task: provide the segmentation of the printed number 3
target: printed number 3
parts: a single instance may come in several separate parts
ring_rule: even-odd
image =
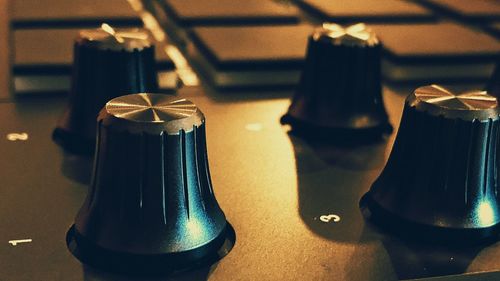
[[[320,216],[320,220],[325,223],[331,222],[331,221],[335,222],[339,222],[340,221],[340,217],[338,215],[332,214],[328,214],[330,215],[324,215]]]

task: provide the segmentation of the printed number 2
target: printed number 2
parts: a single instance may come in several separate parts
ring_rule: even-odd
[[[9,133],[11,134],[7,134],[7,140],[12,141],[24,141],[28,140],[29,137],[27,133]]]

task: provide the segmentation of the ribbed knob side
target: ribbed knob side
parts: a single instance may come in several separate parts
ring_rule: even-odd
[[[157,75],[154,54],[154,46],[147,32],[141,29],[113,29],[106,25],[99,29],[81,30],[75,42],[72,83],[67,109],[59,122],[54,134],[54,139],[69,151],[78,153],[91,154],[94,150],[96,126],[95,120],[99,111],[107,101],[115,97],[131,93],[146,92],[154,92],[158,89]]]
[[[391,130],[382,100],[380,66],[382,46],[375,34],[363,24],[357,24],[345,28],[335,24],[323,24],[322,28],[317,29],[309,38],[305,65],[298,88],[288,112],[281,121],[291,124],[293,129],[299,130],[308,128],[312,131],[325,130],[332,130],[332,133],[337,133],[341,130],[345,130],[349,133],[375,131],[375,135],[378,136]]]
[[[204,114],[192,103],[185,99],[159,94],[134,94],[116,98],[108,102],[98,116],[98,135],[94,174],[88,195],[75,220],[75,231],[87,243],[110,252],[128,255],[171,257],[170,261],[187,264],[218,250],[225,241],[229,225],[214,195],[207,158]],[[191,256],[183,261],[186,255]]]
[[[379,220],[390,221],[390,215],[411,224],[446,230],[452,230],[459,234],[461,230],[485,230],[486,234],[477,233],[478,237],[490,235],[487,229],[500,223],[499,175],[498,171],[499,117],[499,109],[497,100],[485,92],[475,91],[458,94],[436,85],[419,88],[407,98],[398,134],[388,162],[382,173],[365,196],[368,208],[376,215],[389,215]]]

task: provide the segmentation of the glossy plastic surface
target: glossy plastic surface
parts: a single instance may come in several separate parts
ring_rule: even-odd
[[[136,30],[117,30],[111,29],[111,31],[97,30],[82,31],[74,46],[74,61],[72,83],[68,105],[54,132],[54,140],[67,150],[74,153],[93,155],[96,133],[96,118],[99,111],[107,101],[115,97],[132,93],[151,91],[157,91],[158,85],[154,54],[154,47],[148,37],[144,37],[144,31]],[[140,46],[139,50],[133,47]],[[124,46],[120,50],[119,46]]]
[[[382,173],[372,186],[362,202],[369,211],[373,220],[391,229],[416,239],[424,238],[436,241],[455,243],[474,243],[487,238],[497,237],[500,220],[500,199],[498,195],[499,178],[497,148],[499,141],[500,112],[496,98],[481,91],[472,91],[458,94],[436,85],[432,85],[418,88],[407,98],[400,126],[393,150],[387,164]]]
[[[69,232],[85,262],[122,271],[173,271],[192,266],[208,256],[214,256],[223,245],[228,235],[233,232],[217,202],[212,187],[206,150],[204,117],[200,110],[188,100],[160,94],[136,94],[116,98],[107,103],[98,118],[98,132],[96,156],[93,177],[87,198],[76,218],[74,230]]]
[[[323,24],[323,26],[314,32],[309,39],[305,66],[302,73],[301,80],[288,112],[282,119],[283,123],[291,124],[295,131],[310,138],[317,138],[325,136],[331,139],[345,139],[349,141],[368,142],[379,139],[384,134],[392,131],[383,103],[381,92],[380,64],[381,60],[381,45],[375,34],[365,24],[357,24],[345,28],[335,24]]]

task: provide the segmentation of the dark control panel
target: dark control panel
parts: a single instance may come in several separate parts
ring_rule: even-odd
[[[491,15],[472,24],[437,6],[455,6],[444,1],[338,1],[344,5],[315,1],[176,1],[172,0],[88,2],[76,1],[71,5],[59,0],[9,2],[9,27],[14,40],[6,57],[12,62],[12,88],[0,96],[0,280],[150,281],[191,280],[500,280],[500,217],[498,144],[499,140],[498,66],[499,42],[488,30],[495,18]],[[43,39],[38,54],[28,42],[36,34]],[[462,44],[450,44],[455,35],[463,39]]]

